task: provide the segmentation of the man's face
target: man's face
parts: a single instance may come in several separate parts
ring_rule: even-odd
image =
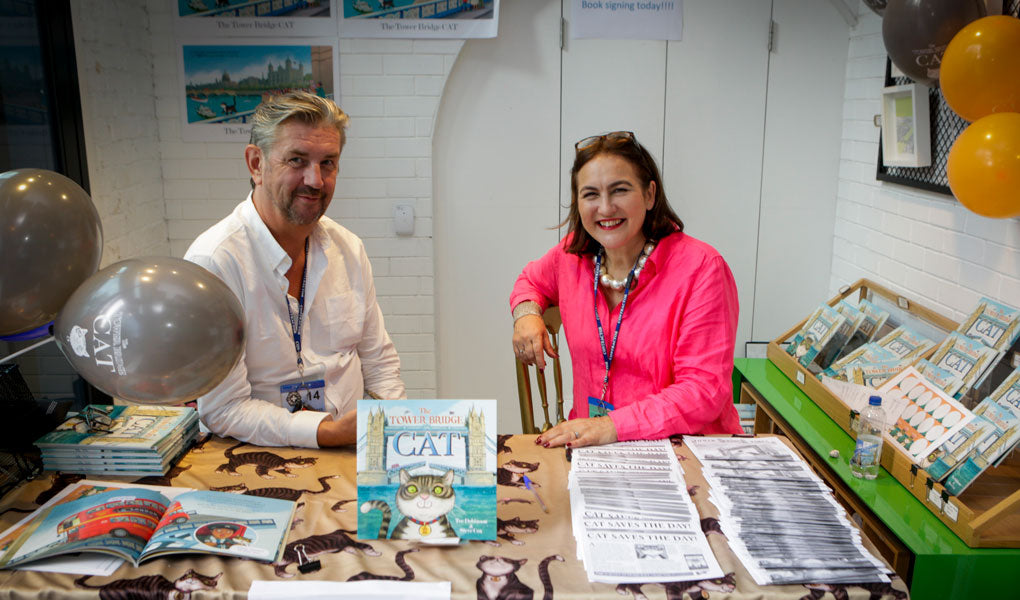
[[[271,214],[262,214],[270,228],[291,225],[308,225],[316,222],[325,212],[331,200],[335,186],[341,149],[339,132],[331,126],[314,126],[295,121],[286,121],[277,128],[274,144],[267,153],[252,145],[246,149],[246,158],[257,192],[261,191],[264,202],[259,208]]]

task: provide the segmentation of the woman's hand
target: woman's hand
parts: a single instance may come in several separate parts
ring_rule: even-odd
[[[536,365],[540,369],[544,369],[546,365],[544,354],[548,354],[552,358],[559,358],[553,347],[542,316],[530,314],[520,317],[514,323],[514,332],[512,341],[515,354],[524,365]]]
[[[596,446],[616,442],[618,438],[614,423],[608,415],[602,417],[573,419],[562,423],[550,429],[536,438],[535,443],[547,447],[567,446],[572,447]]]

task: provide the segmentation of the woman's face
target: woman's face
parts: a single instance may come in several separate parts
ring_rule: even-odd
[[[645,242],[642,227],[647,211],[653,207],[655,196],[655,182],[650,182],[647,189],[643,188],[633,165],[625,159],[613,154],[600,154],[585,164],[577,174],[578,208],[583,227],[594,240],[603,246],[610,255],[620,252],[625,256],[636,256]]]

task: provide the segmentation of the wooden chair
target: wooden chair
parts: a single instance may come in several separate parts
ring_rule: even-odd
[[[537,386],[544,416],[544,422],[540,430],[536,428],[533,409],[533,399],[528,366],[523,364],[515,357],[516,370],[521,417],[522,431],[526,434],[534,434],[547,431],[553,426],[550,422],[546,380],[545,370],[536,369]],[[564,403],[562,377],[560,358],[552,359],[553,378],[556,394],[556,424],[562,423],[565,419],[563,411]],[[559,307],[548,307],[543,316],[547,330],[550,336],[552,345],[558,355],[558,334],[561,327],[561,320]]]

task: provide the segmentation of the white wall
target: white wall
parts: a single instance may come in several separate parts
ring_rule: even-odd
[[[969,212],[951,197],[875,180],[879,131],[871,121],[880,110],[879,94],[883,86],[886,55],[881,34],[881,20],[862,4],[858,8],[861,21],[852,31],[847,62],[841,155],[830,289],[833,294],[841,286],[865,276],[958,321],[971,311],[982,295],[1017,306],[1020,302],[1020,220],[987,219]]]
[[[340,40],[340,105],[351,115],[351,126],[343,155],[334,199],[327,214],[363,238],[374,269],[376,287],[386,323],[402,361],[402,373],[410,397],[435,397],[435,375],[432,222],[432,128],[445,82],[463,42],[439,40],[346,40]],[[148,0],[154,80],[170,252],[181,257],[196,236],[230,212],[251,190],[242,157],[243,144],[183,142],[180,131],[177,43],[173,30],[172,10],[175,5],[164,0]],[[397,237],[393,228],[393,205],[407,202],[415,207],[415,230],[413,236]]]
[[[103,225],[104,245],[101,268],[131,256],[166,255],[169,251],[163,196],[162,171],[153,87],[153,67],[148,16],[145,6],[133,0],[111,0],[98,3],[80,0],[71,2],[91,196]],[[48,344],[17,359],[20,371],[38,397],[69,397],[76,374],[53,343]],[[25,347],[29,343],[8,344],[10,352]]]

